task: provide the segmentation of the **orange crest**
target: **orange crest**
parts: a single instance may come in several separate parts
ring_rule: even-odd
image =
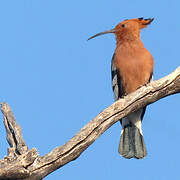
[[[144,28],[151,23],[154,19],[155,18],[151,18],[145,19],[142,17],[140,18],[133,19],[127,20],[124,21],[133,21],[138,22],[139,26],[140,24],[140,29]]]

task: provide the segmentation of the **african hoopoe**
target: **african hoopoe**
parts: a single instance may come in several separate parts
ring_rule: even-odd
[[[114,29],[107,31],[99,33],[89,38],[90,39],[100,35],[110,33],[114,33],[116,37],[116,49],[113,56],[112,61],[111,70],[112,68],[112,86],[114,94],[115,100],[117,100],[130,93],[136,90],[143,85],[144,85],[151,81],[153,73],[153,58],[151,54],[144,46],[140,38],[140,29],[144,28],[148,25],[154,20],[150,18],[148,19],[140,18],[135,19],[125,20],[117,25]],[[142,121],[145,111],[146,107],[145,107],[128,115],[120,120],[122,126],[121,137],[119,147],[119,152],[123,157],[128,158],[144,158],[146,155],[146,148],[144,142],[142,130]]]

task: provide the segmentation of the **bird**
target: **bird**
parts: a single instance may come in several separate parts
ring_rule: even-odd
[[[127,19],[123,21],[116,25],[113,29],[106,31],[98,33],[88,39],[89,40],[101,35],[111,33],[115,34],[116,42],[116,46],[115,51],[112,58],[111,65],[112,87],[114,93],[114,97],[115,101],[135,91],[144,85],[147,85],[153,78],[154,59],[150,52],[146,49],[140,37],[140,33],[141,29],[146,28],[155,18],[151,18],[145,19],[142,17],[138,18],[132,19]],[[123,157],[129,159],[131,158],[140,159],[144,158],[147,154],[146,147],[144,141],[142,127],[142,121],[145,113],[146,106],[138,110],[129,114],[125,117],[119,120],[122,126],[119,146],[118,151]]]

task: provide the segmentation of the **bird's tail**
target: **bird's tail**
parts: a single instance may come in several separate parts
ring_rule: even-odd
[[[145,145],[144,140],[142,133],[142,130],[138,128],[133,124],[130,122],[124,126],[121,133],[121,137],[119,147],[119,153],[124,157],[129,159],[132,158],[141,159],[139,158],[144,158],[146,155],[147,154]]]

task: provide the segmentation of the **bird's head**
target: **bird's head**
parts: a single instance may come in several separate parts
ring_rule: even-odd
[[[89,40],[101,35],[109,33],[114,33],[116,37],[117,41],[128,40],[133,40],[135,38],[139,38],[140,34],[140,29],[144,28],[151,23],[154,19],[154,18],[145,19],[143,18],[137,18],[135,19],[125,20],[121,22],[113,29],[107,31],[101,32],[93,36],[88,39]]]

